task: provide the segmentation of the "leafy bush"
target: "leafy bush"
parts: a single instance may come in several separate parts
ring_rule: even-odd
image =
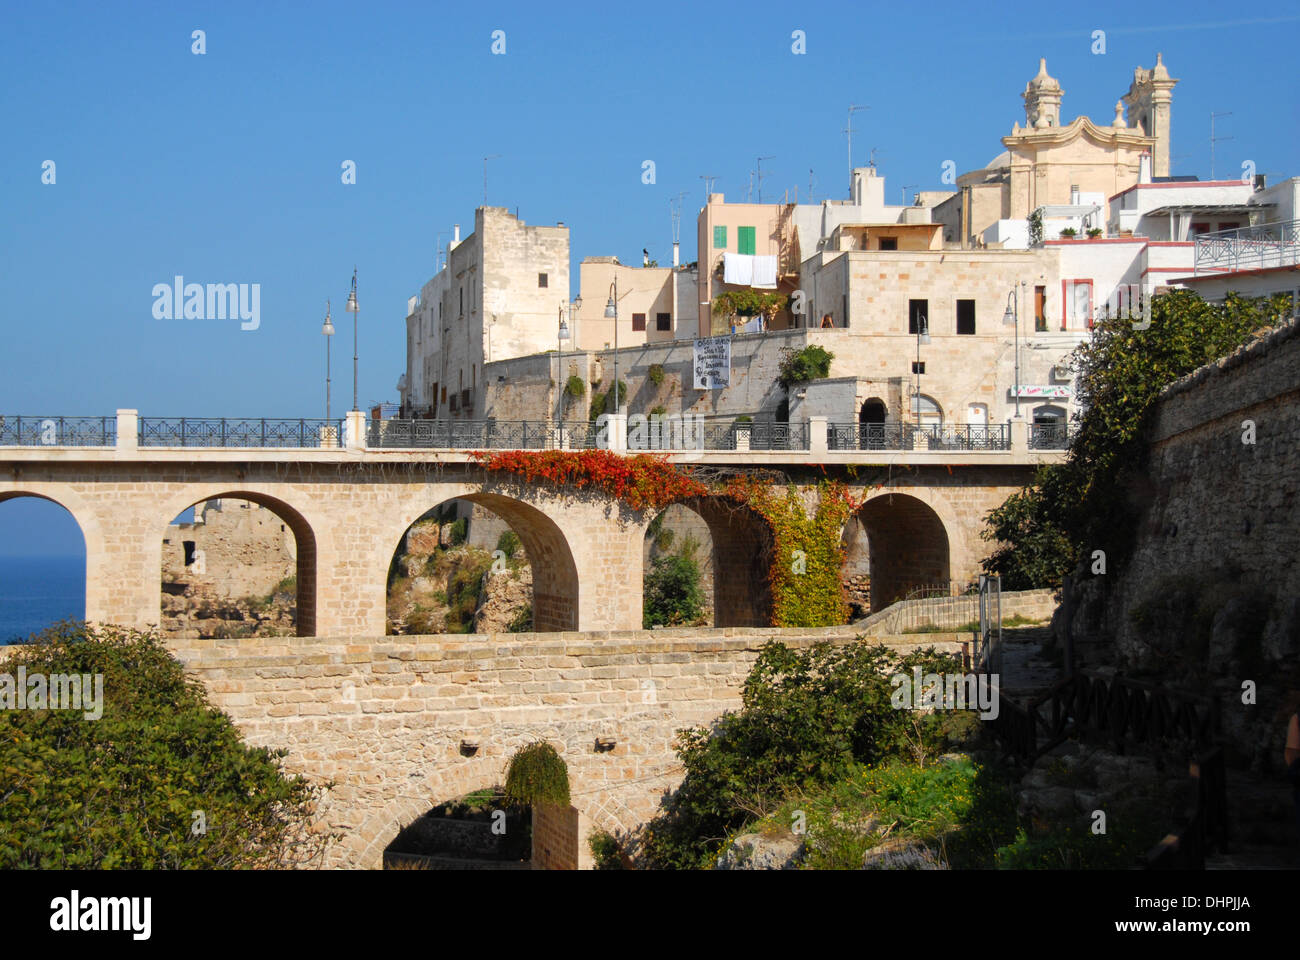
[[[650,365],[647,375],[649,380],[657,387],[661,386],[665,379],[665,371],[661,364],[655,363]]]
[[[211,706],[201,683],[190,678],[158,637],[132,630],[67,623],[46,631],[6,662],[6,673],[23,664],[29,673],[103,675],[102,717],[89,721],[80,710],[0,710],[0,868],[79,869],[207,869],[294,866],[318,861],[328,837],[309,831],[320,790],[302,777],[283,774],[278,761],[287,751],[247,747],[229,717]]]
[[[728,834],[775,810],[790,790],[831,782],[854,771],[858,764],[873,763],[890,756],[912,755],[919,746],[927,755],[936,753],[954,738],[965,735],[966,719],[955,712],[923,714],[892,708],[890,675],[921,667],[923,672],[949,673],[961,670],[957,659],[928,650],[899,657],[887,647],[860,642],[839,646],[823,643],[799,652],[773,641],[765,645],[744,683],[741,711],[724,713],[711,730],[696,727],[679,733],[677,753],[687,771],[679,789],[665,801],[664,811],[646,826],[643,849],[652,866],[690,869],[710,865]]]
[[[581,398],[585,393],[585,384],[582,378],[576,374],[569,377],[565,387],[565,392],[567,396],[574,399]]]
[[[533,619],[533,612],[531,603],[519,610],[507,626],[507,632],[514,633],[523,633],[532,632],[534,628]]]
[[[449,537],[450,545],[457,546],[465,543],[468,529],[467,518],[460,517],[452,522]]]
[[[702,612],[704,599],[700,584],[700,572],[698,564],[693,558],[680,554],[653,558],[651,562],[652,569],[644,580],[643,626],[647,629],[657,625],[693,624]]]
[[[513,556],[522,544],[517,534],[512,530],[504,530],[499,537],[496,546],[496,550],[501,552],[508,558]]]
[[[794,384],[807,382],[828,377],[831,362],[835,355],[827,351],[818,344],[808,346],[797,352],[790,352],[780,361],[778,381],[787,389]]]
[[[602,870],[619,870],[624,869],[620,854],[620,845],[615,837],[602,830],[595,830],[588,837],[588,845],[595,861],[595,869]]]
[[[657,405],[649,410],[649,416],[654,417],[662,416],[667,412],[665,407],[662,405]]]
[[[567,767],[564,761],[549,743],[538,741],[519,748],[512,757],[508,767],[505,788],[505,795],[517,803],[532,806],[537,804],[566,807],[570,802],[570,789]]]

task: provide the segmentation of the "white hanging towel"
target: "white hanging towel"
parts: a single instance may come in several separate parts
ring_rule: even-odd
[[[752,286],[756,288],[777,288],[777,255],[772,255],[753,257]]]
[[[754,257],[750,255],[724,253],[724,283],[748,286],[753,285]]]

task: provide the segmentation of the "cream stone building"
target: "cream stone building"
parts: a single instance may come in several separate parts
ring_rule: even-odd
[[[575,298],[572,311],[571,338],[559,349],[595,350],[612,347],[615,342],[615,320],[605,316],[607,304],[617,284],[617,342],[621,348],[676,339],[689,339],[698,335],[699,300],[698,275],[695,265],[664,267],[626,265],[613,256],[585,257],[579,267],[579,287],[582,294]]]
[[[554,348],[559,319],[569,310],[569,229],[562,223],[552,226],[528,226],[503,208],[481,207],[476,210],[474,233],[461,243],[458,232],[449,247],[447,265],[408,304],[407,331],[407,365],[401,406],[404,414],[435,418],[473,418],[482,415],[483,364],[496,360],[533,354]]]
[[[1064,91],[1059,81],[1048,74],[1045,58],[1023,92],[1025,127],[1015,122],[1011,134],[1001,139],[1005,149],[984,168],[957,177],[957,194],[934,207],[933,219],[944,224],[944,239],[965,247],[987,245],[986,233],[1000,222],[1025,220],[1034,210],[1047,205],[1071,205],[1081,195],[1113,196],[1138,182],[1142,155],[1150,155],[1155,179],[1169,176],[1171,133],[1172,89],[1179,81],[1170,76],[1159,53],[1153,69],[1136,68],[1128,91],[1115,103],[1113,119],[1103,123],[1080,115],[1067,124],[1062,115]]]

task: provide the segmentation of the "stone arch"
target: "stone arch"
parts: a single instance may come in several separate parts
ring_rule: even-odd
[[[207,500],[230,499],[246,500],[267,508],[282,520],[294,534],[296,545],[296,606],[295,623],[297,636],[316,636],[317,616],[318,544],[313,526],[299,510],[281,498],[247,487],[240,486],[199,493],[194,486],[168,502],[163,527],[164,532],[172,520],[190,507]],[[159,533],[154,548],[159,552],[152,569],[161,570],[161,541],[164,533]],[[161,588],[157,602],[161,608]]]
[[[953,567],[949,530],[955,529],[953,523],[945,521],[930,502],[910,492],[884,492],[868,499],[849,522],[861,525],[867,539],[871,611],[875,612],[904,597],[909,590],[922,585],[950,580]],[[846,540],[851,533],[846,529]]]
[[[579,607],[581,586],[574,557],[565,532],[554,519],[537,507],[517,498],[468,487],[447,492],[431,505],[422,501],[421,507],[407,510],[403,515],[404,522],[396,540],[389,539],[387,557],[382,565],[385,571],[402,537],[417,519],[433,507],[454,499],[479,504],[503,519],[518,536],[526,552],[533,576],[533,632],[575,631],[579,629]]]
[[[864,401],[859,411],[859,424],[884,424],[888,418],[888,407],[885,401],[878,397],[873,397]]]
[[[102,622],[104,618],[98,601],[108,590],[102,579],[102,572],[110,560],[103,531],[97,513],[73,490],[61,487],[56,490],[33,489],[20,486],[9,490],[0,490],[0,503],[26,497],[53,503],[65,510],[77,525],[82,535],[84,554],[85,595],[83,601],[83,618],[88,621]]]
[[[711,496],[685,500],[680,504],[700,515],[708,526],[713,545],[714,615],[716,627],[767,626],[771,624],[773,604],[769,580],[769,572],[774,550],[774,541],[769,525],[756,511],[724,498]]]

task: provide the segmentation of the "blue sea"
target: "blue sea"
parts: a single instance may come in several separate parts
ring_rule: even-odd
[[[57,557],[16,557],[0,556],[0,644],[22,640],[62,619],[84,617],[85,591],[85,556]]]

